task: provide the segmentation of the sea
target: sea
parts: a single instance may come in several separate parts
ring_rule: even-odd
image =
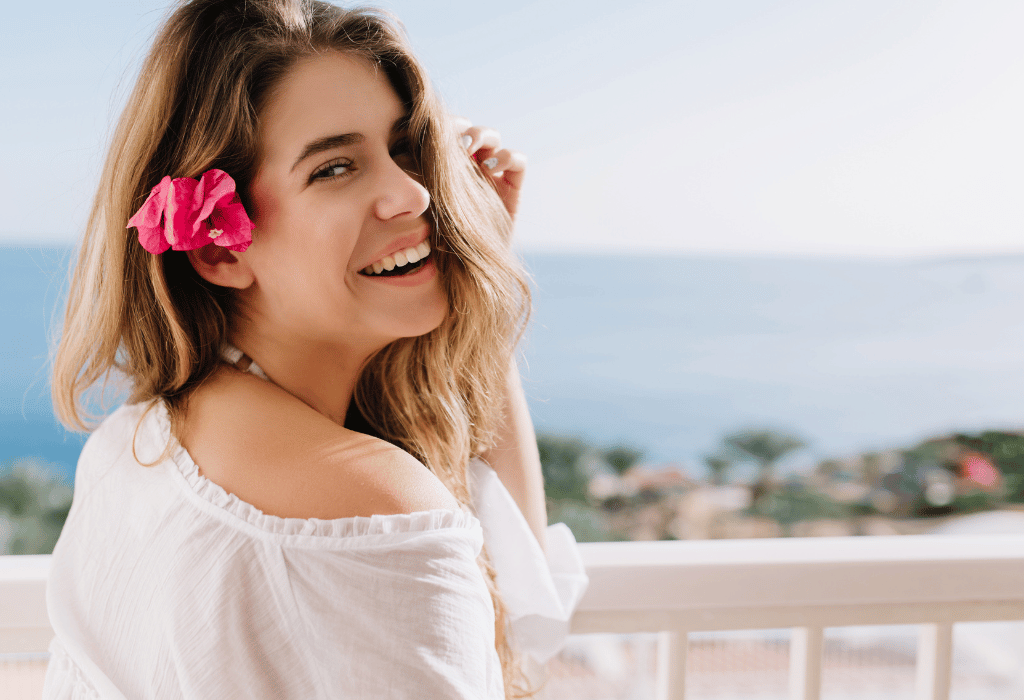
[[[907,446],[925,438],[960,431],[1024,428],[1024,256],[870,260],[797,258],[558,254],[527,253],[524,258],[533,280],[533,316],[519,359],[527,395],[538,433],[577,437],[597,447],[632,446],[653,466],[675,464],[697,477],[703,474],[702,458],[719,450],[724,435],[747,428],[768,428],[799,436],[808,446],[792,454],[784,467],[798,472],[824,459]],[[0,247],[0,469],[19,458],[32,458],[70,476],[85,436],[65,431],[52,416],[48,377],[53,331],[59,318],[72,251],[62,247]]]

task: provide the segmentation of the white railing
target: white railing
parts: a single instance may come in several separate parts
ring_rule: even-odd
[[[823,635],[825,627],[920,624],[917,688],[920,700],[948,700],[951,680],[953,623],[973,621],[1024,620],[1024,535],[988,535],[984,536],[924,536],[585,544],[580,547],[592,582],[573,621],[572,631],[578,634],[659,632],[659,697],[663,700],[683,699],[688,633],[701,631],[792,628],[790,686],[793,700],[820,700]],[[0,653],[44,652],[52,635],[45,609],[45,584],[49,557],[0,557]]]
[[[26,654],[46,652],[53,635],[48,618],[45,599],[45,586],[50,564],[50,555],[30,555],[26,556],[0,556],[0,654]]]
[[[659,647],[659,698],[677,700],[683,699],[688,632],[792,627],[790,689],[793,700],[820,700],[823,636],[824,628],[863,625],[919,624],[917,695],[922,700],[949,700],[952,662],[952,625],[957,622],[1024,619],[1024,536],[1018,535],[871,537],[591,544],[582,549],[592,582],[572,623],[574,633],[661,632]]]

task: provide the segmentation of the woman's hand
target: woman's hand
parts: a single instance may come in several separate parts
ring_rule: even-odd
[[[522,153],[501,147],[500,134],[495,130],[487,127],[475,126],[467,119],[459,117],[454,120],[462,145],[478,164],[482,172],[491,177],[497,192],[510,215],[514,218],[517,211],[520,193],[525,174],[526,158]]]

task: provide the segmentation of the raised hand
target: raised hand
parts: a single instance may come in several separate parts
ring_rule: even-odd
[[[510,215],[514,218],[517,211],[521,189],[525,174],[526,158],[522,153],[501,147],[500,133],[488,127],[474,126],[468,119],[457,117],[455,123],[463,146],[467,152],[478,164],[482,172],[492,178],[496,190]]]

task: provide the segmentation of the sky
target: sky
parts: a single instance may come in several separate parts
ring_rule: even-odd
[[[523,250],[808,256],[986,255],[1024,252],[1024,44],[1024,4],[1016,0],[676,0],[526,2],[381,0],[404,22],[414,46],[452,111],[501,130],[505,144],[527,154],[530,162],[516,239]],[[0,35],[0,127],[0,243],[74,243],[85,222],[111,128],[167,3],[150,0],[52,1],[7,7]]]

